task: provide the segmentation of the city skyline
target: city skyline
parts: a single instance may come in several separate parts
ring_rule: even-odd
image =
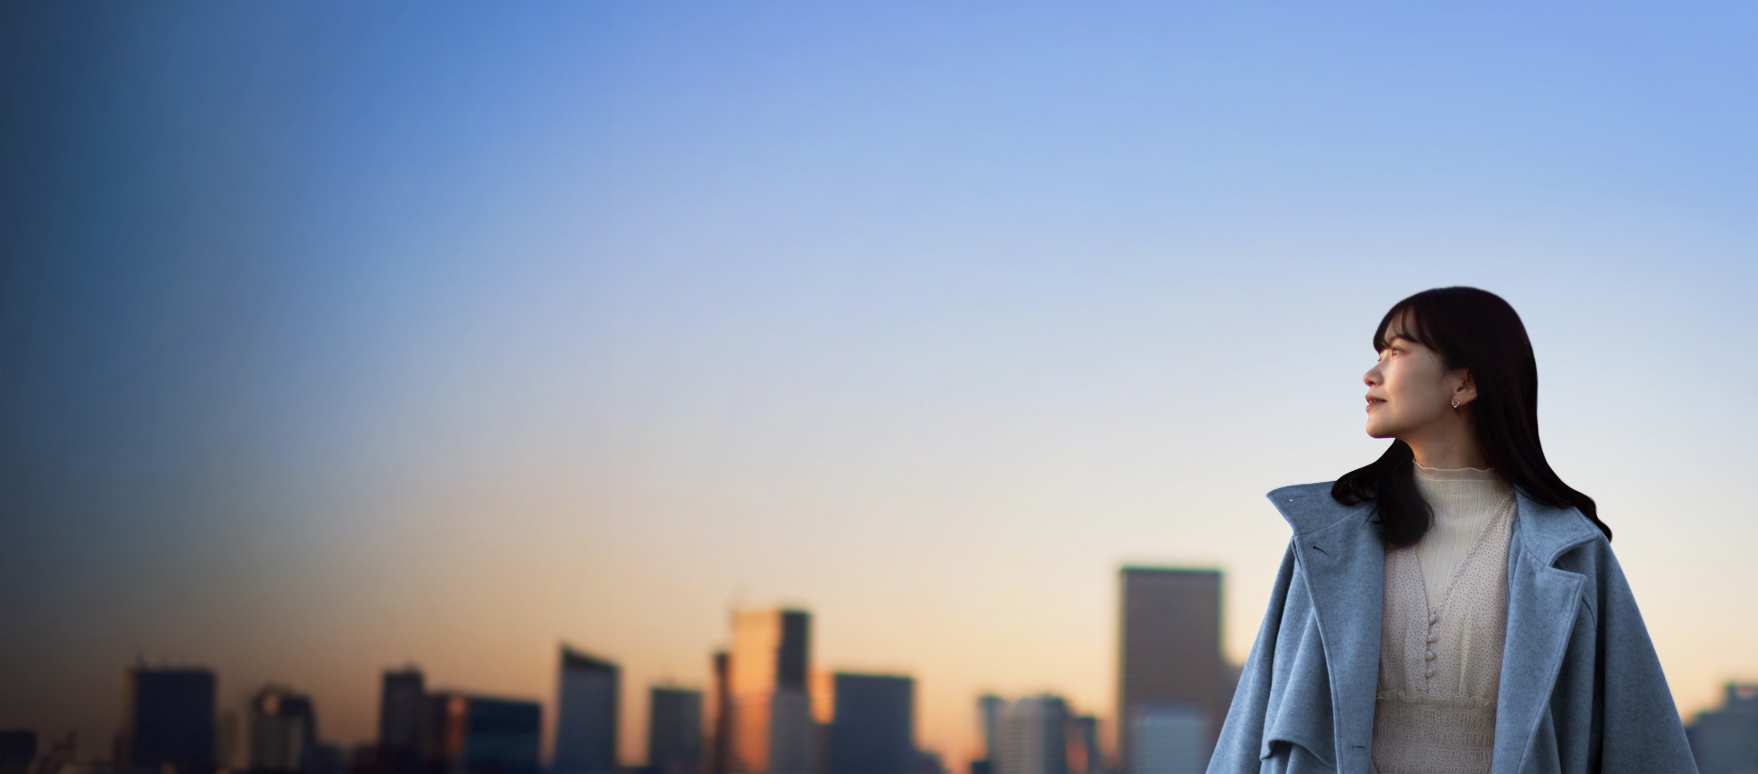
[[[734,650],[711,652],[716,668],[729,670],[729,705],[738,711],[731,722],[704,715],[706,692],[656,684],[649,687],[648,725],[640,729],[645,759],[614,749],[622,710],[618,701],[620,665],[561,643],[553,702],[493,692],[429,688],[424,672],[414,662],[383,670],[378,702],[378,724],[370,741],[321,735],[314,699],[279,681],[262,684],[242,705],[218,699],[218,674],[206,667],[156,667],[141,661],[125,669],[124,717],[110,755],[71,749],[69,762],[118,766],[114,774],[157,769],[161,760],[184,774],[211,774],[218,768],[277,774],[410,774],[444,756],[474,773],[470,717],[485,710],[495,717],[490,727],[504,736],[510,722],[516,740],[491,743],[493,765],[570,774],[604,774],[642,765],[664,774],[681,761],[693,762],[686,772],[734,771],[764,774],[777,759],[786,762],[779,770],[821,774],[920,774],[921,755],[943,766],[941,752],[916,745],[915,678],[904,674],[870,674],[810,666],[810,612],[789,607],[728,610]],[[1069,757],[1084,764],[1074,774],[1097,774],[1101,766],[1095,718],[1057,715],[1055,743],[1062,750],[1061,723],[1082,721],[1081,743]],[[73,737],[35,730],[1,729],[57,742]],[[727,746],[704,745],[704,733],[726,733]],[[723,750],[724,762],[702,758],[708,748]],[[1044,694],[1065,715],[1070,708],[1062,698]],[[1001,699],[986,694],[976,699],[979,706]]]
[[[419,663],[434,689],[539,698],[552,718],[559,641],[621,665],[620,749],[639,752],[646,687],[667,680],[706,692],[729,610],[772,605],[812,611],[814,664],[915,678],[919,742],[955,767],[978,747],[971,697],[1059,695],[1083,712],[1116,712],[1116,568],[1138,564],[1223,570],[1222,655],[1244,660],[1290,533],[1263,494],[1281,485],[1328,480],[1379,455],[1360,413],[1373,326],[1396,300],[1430,287],[1468,283],[1501,294],[1521,313],[1537,351],[1544,450],[1563,480],[1597,500],[1683,715],[1714,706],[1725,683],[1758,681],[1758,620],[1727,612],[1758,608],[1750,385],[1758,382],[1758,154],[1752,130],[1756,10],[1745,4],[1492,5],[1076,4],[356,4],[242,5],[176,0],[145,5],[0,4],[0,568],[0,728],[79,729],[82,749],[106,748],[124,668],[138,660],[212,668],[229,705],[276,681],[316,700],[326,736],[371,739],[382,670]]]
[[[406,765],[414,758],[422,695],[532,702],[543,707],[543,760],[551,762],[557,772],[594,774],[602,770],[579,763],[593,756],[578,724],[609,726],[618,765],[638,765],[652,740],[650,725],[634,720],[653,710],[633,705],[638,690],[618,691],[620,665],[615,659],[601,658],[564,641],[559,644],[560,660],[552,693],[518,697],[513,692],[482,686],[463,687],[445,680],[429,684],[417,658],[381,670],[381,688],[372,705],[377,724],[364,735],[314,737],[310,728],[301,729],[307,748],[314,742],[336,745],[346,753],[367,742],[375,743],[386,766]],[[762,686],[783,683],[794,695],[800,728],[792,734],[802,746],[794,757],[805,761],[804,751],[821,742],[798,733],[813,722],[827,726],[840,693],[829,686],[845,678],[915,681],[906,674],[876,675],[840,668],[813,666],[809,658],[811,614],[795,606],[728,609],[731,642],[744,641],[746,667],[735,681],[735,709],[739,691],[758,704],[769,704],[776,689]],[[239,701],[218,698],[211,714],[220,717],[257,711],[265,695],[297,696],[308,714],[313,700],[294,690],[300,683],[282,676],[244,688]],[[143,657],[121,669],[128,682],[138,674],[201,674],[208,691],[218,696],[219,675],[211,668],[174,662],[153,664]],[[1126,592],[1129,577],[1156,574],[1208,578],[1205,590],[1219,599],[1221,574],[1212,570],[1126,566],[1119,568]],[[733,724],[731,757],[767,759],[770,734],[766,719],[753,736]],[[710,695],[710,687],[677,682],[668,676],[650,685],[649,699],[669,690]],[[923,746],[912,748],[966,762],[981,755],[978,750],[953,751]],[[220,750],[234,743],[238,758],[258,756],[243,737],[220,744]],[[79,760],[102,761],[108,753],[88,740]],[[1204,636],[1212,636],[1218,646],[1219,630],[1209,629],[1179,644],[1198,644],[1202,656]],[[738,651],[712,648],[704,651],[710,664]],[[1119,611],[1119,642],[1126,636],[1127,605]],[[47,738],[58,736],[64,729],[32,729]],[[764,767],[734,764],[732,771],[762,771]],[[600,707],[606,697],[616,699],[608,714]],[[713,716],[703,716],[704,730],[717,726]],[[1103,751],[1110,751],[1114,736],[1105,736]],[[1059,684],[1055,677],[1045,677],[1039,685]],[[1166,601],[1149,612],[1164,615]],[[1084,712],[1093,713],[1092,705],[1081,704]],[[979,701],[996,698],[986,691]]]
[[[279,680],[259,684],[242,703],[217,699],[219,675],[199,665],[156,666],[140,661],[124,669],[123,718],[108,751],[68,747],[67,762],[122,765],[141,756],[137,739],[142,720],[163,727],[161,709],[140,713],[140,706],[174,708],[175,723],[187,725],[191,709],[212,721],[194,746],[173,736],[174,753],[162,753],[163,739],[147,755],[195,756],[210,768],[286,761],[273,771],[348,774],[406,774],[427,752],[410,751],[434,699],[462,718],[482,704],[499,716],[511,710],[529,730],[530,764],[518,771],[607,772],[647,766],[657,774],[675,774],[655,753],[683,749],[703,773],[767,771],[751,763],[753,753],[766,761],[777,738],[767,717],[756,734],[736,720],[727,725],[707,713],[711,690],[682,688],[669,679],[647,686],[648,706],[632,708],[649,720],[637,728],[627,702],[603,703],[618,693],[620,666],[562,642],[553,695],[525,698],[491,690],[426,689],[423,671],[414,662],[383,670],[377,702],[378,724],[367,739],[318,735],[314,699]],[[970,701],[977,747],[958,756],[946,773],[1003,774],[1007,764],[1046,774],[1129,773],[1131,751],[1150,750],[1160,765],[1182,770],[1209,755],[1218,723],[1199,696],[1217,630],[1205,624],[1225,581],[1213,570],[1126,565],[1119,567],[1118,678],[1121,699],[1109,718],[1048,691],[1009,699],[985,692]],[[870,674],[811,666],[809,611],[775,607],[728,610],[731,637],[747,655],[742,694],[751,699],[754,686],[767,706],[784,709],[772,700],[777,685],[794,690],[801,728],[785,734],[804,746],[787,756],[810,774],[868,774],[873,745],[903,737],[910,756],[928,755],[944,767],[948,751],[915,744],[915,678],[906,674]],[[1711,760],[1745,760],[1755,685],[1731,681],[1720,686],[1722,703],[1681,717],[1697,746],[1709,721]],[[579,734],[594,726],[608,726],[615,761],[608,770],[580,764],[593,756]],[[10,736],[31,733],[40,754],[62,755],[61,746],[78,730],[0,728]],[[852,708],[863,741],[853,744],[831,730]],[[1126,715],[1137,733],[1151,724],[1154,739],[1132,741],[1117,718]],[[1143,645],[1174,641],[1178,653],[1139,655]],[[1224,689],[1230,695],[1239,665],[1222,662]],[[709,662],[723,669],[730,651],[711,648]],[[1043,769],[1045,757],[1064,757],[1068,770]],[[1158,686],[1131,675],[1162,672]],[[725,748],[714,744],[713,734],[731,731]],[[903,704],[882,696],[903,687]],[[885,716],[902,706],[902,726]],[[714,754],[730,755],[728,763],[713,763]]]

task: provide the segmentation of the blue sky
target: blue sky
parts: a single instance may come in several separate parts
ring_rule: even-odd
[[[974,692],[1056,690],[1103,716],[1112,699],[1116,566],[1128,560],[1226,569],[1227,651],[1243,659],[1287,533],[1260,495],[1275,485],[1331,478],[1377,453],[1357,423],[1372,326],[1398,298],[1435,285],[1474,284],[1504,295],[1523,313],[1539,356],[1545,445],[1563,478],[1599,499],[1685,712],[1703,708],[1726,678],[1758,679],[1758,621],[1726,615],[1728,593],[1752,610],[1753,456],[1758,224],[1758,12],[1739,3],[1261,3],[223,4],[5,5],[0,381],[0,607],[15,624],[0,632],[0,722],[108,738],[122,667],[136,657],[219,668],[225,701],[273,678],[314,692],[327,736],[361,740],[373,734],[376,670],[414,660],[438,683],[549,700],[557,638],[621,659],[634,687],[665,678],[700,683],[731,604],[801,603],[815,611],[820,665],[909,671],[920,680],[920,741],[956,760],[970,751]]]

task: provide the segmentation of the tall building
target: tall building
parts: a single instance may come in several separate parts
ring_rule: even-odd
[[[0,732],[0,774],[24,774],[37,756],[37,735],[31,730],[7,730]]]
[[[697,774],[702,771],[703,757],[703,694],[699,691],[654,687],[650,690],[648,750],[648,768],[660,774]]]
[[[983,745],[980,757],[972,761],[970,774],[993,774],[997,745],[997,733],[1000,711],[1005,702],[1000,697],[993,695],[979,696],[977,709],[979,729],[979,735]]]
[[[807,774],[812,766],[814,729],[807,684],[809,661],[809,618],[806,612],[790,610],[737,611],[733,616],[733,642],[729,660],[730,738],[729,751],[729,774]]]
[[[419,766],[421,749],[423,712],[426,699],[423,674],[412,666],[401,670],[387,670],[382,674],[377,761],[378,767],[388,774],[412,774]]]
[[[444,774],[536,774],[540,769],[541,707],[537,702],[481,697],[441,692],[426,695],[426,713],[429,726],[424,735],[429,759],[425,766]]]
[[[1080,716],[1068,718],[1065,745],[1066,749],[1067,769],[1070,774],[1104,774],[1103,756],[1098,743],[1098,722],[1095,716]]]
[[[1717,710],[1699,713],[1694,722],[1686,731],[1699,771],[1705,774],[1741,774],[1758,771],[1758,684],[1743,685],[1731,683],[1727,685],[1723,706]]]
[[[1152,705],[1156,712],[1164,712],[1167,705],[1182,705],[1197,713],[1205,728],[1199,754],[1205,767],[1231,697],[1227,668],[1220,649],[1221,611],[1221,574],[1217,571],[1126,567],[1122,569],[1118,706],[1118,751],[1125,774],[1146,774],[1134,766],[1136,715]]]
[[[260,689],[251,701],[248,722],[249,769],[254,774],[295,774],[319,770],[316,718],[315,708],[309,697],[280,686],[270,685]]]
[[[888,774],[913,770],[914,764],[914,681],[910,677],[838,673],[833,676],[834,709],[830,725],[828,760],[828,774]]]
[[[708,770],[708,774],[731,774],[731,754],[732,718],[730,692],[730,657],[726,651],[716,651],[712,658],[712,669],[713,679],[709,704],[711,730],[710,735]]]
[[[124,759],[134,771],[157,774],[169,766],[178,774],[211,774],[215,767],[216,680],[212,671],[201,669],[150,669],[143,666],[128,671],[125,694],[126,719],[122,736]]]
[[[996,748],[990,752],[993,774],[1068,774],[1066,737],[1069,715],[1066,702],[1057,696],[1044,695],[1006,702],[999,707]]]
[[[558,694],[558,713],[552,769],[560,774],[603,774],[617,770],[618,715],[620,696],[620,668],[613,663],[565,646],[561,646]]]

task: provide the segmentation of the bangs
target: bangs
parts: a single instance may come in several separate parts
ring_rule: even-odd
[[[1425,313],[1426,307],[1420,303],[1424,294],[1418,294],[1400,302],[1388,311],[1373,334],[1373,347],[1376,354],[1386,349],[1391,340],[1386,332],[1390,331],[1397,336],[1433,349],[1434,345],[1429,334],[1430,327]]]

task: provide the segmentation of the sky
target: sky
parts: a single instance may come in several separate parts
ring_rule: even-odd
[[[1758,453],[1758,303],[1758,7],[1743,3],[524,3],[0,3],[0,726],[80,733],[82,755],[107,755],[129,664],[213,667],[227,708],[271,680],[312,694],[324,738],[351,744],[375,737],[379,673],[413,662],[438,686],[554,702],[558,645],[565,641],[623,664],[623,759],[642,762],[648,685],[703,687],[734,608],[791,605],[811,611],[814,667],[913,675],[919,744],[958,766],[976,750],[975,697],[1053,692],[1108,720],[1114,712],[1119,568],[1128,563],[1224,571],[1224,653],[1244,661],[1289,534],[1263,494],[1280,485],[1329,480],[1378,456],[1359,413],[1374,325],[1396,300],[1429,287],[1466,284],[1500,293],[1523,315],[1541,366],[1540,421],[1551,465],[1598,501],[1685,719],[1714,706],[1725,681],[1758,681]]]

